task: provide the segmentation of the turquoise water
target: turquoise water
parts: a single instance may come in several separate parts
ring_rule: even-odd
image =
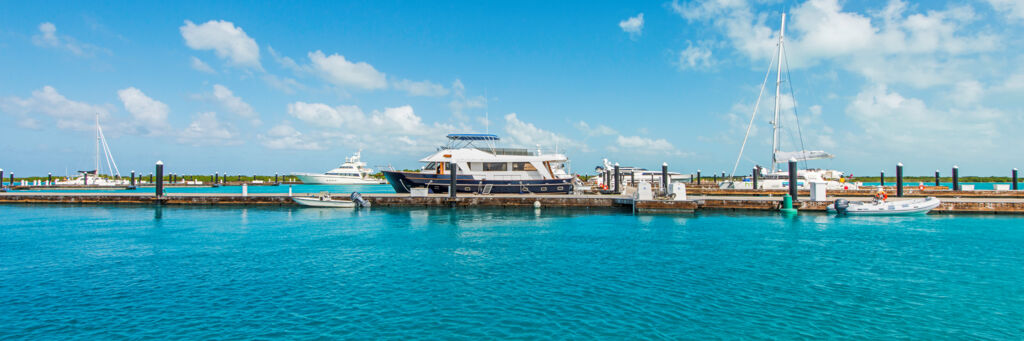
[[[321,191],[328,191],[334,193],[350,193],[354,191],[365,193],[394,193],[394,189],[389,185],[384,184],[380,185],[312,185],[301,184],[297,185],[259,186],[248,186],[247,191],[251,193],[288,193],[289,186],[291,186],[293,193],[317,193]],[[164,192],[171,193],[234,193],[241,194],[241,186],[222,186],[220,187],[166,187]],[[140,187],[134,190],[116,189],[40,189],[28,190],[24,192],[63,192],[86,193],[92,192],[115,193],[152,193],[156,190],[152,187]]]
[[[1003,216],[838,217],[804,214],[792,220],[775,215],[721,214],[635,216],[611,211],[394,209],[350,210],[271,208],[48,206],[1,205],[0,223],[0,339],[12,337],[31,339],[206,339],[290,338],[417,339],[553,338],[558,339],[636,339],[803,338],[1022,339],[1024,330],[1024,218]]]
[[[976,190],[993,190],[995,184],[1000,184],[1011,185],[1013,182],[961,182],[960,185],[974,185]],[[918,184],[922,182],[908,182],[903,185],[913,187],[918,186]],[[940,186],[945,186],[952,189],[952,182],[940,182]],[[876,181],[874,182],[865,182],[862,184],[869,186],[876,186],[880,184]],[[885,186],[895,186],[897,182],[893,181],[887,181]],[[932,186],[935,184],[933,180],[928,182],[923,182],[924,186]],[[1024,187],[1018,187],[1023,189]],[[1019,186],[1024,186],[1019,184]]]

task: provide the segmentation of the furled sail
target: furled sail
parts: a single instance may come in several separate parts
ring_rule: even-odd
[[[794,159],[798,161],[825,159],[834,158],[834,155],[821,151],[810,151],[805,150],[801,151],[793,151],[789,152],[783,151],[775,151],[775,163],[783,163],[787,162],[791,159]]]

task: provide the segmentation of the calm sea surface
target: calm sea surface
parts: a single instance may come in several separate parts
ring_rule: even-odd
[[[635,216],[611,211],[394,209],[377,208],[359,211],[300,208],[223,208],[0,205],[0,339],[130,338],[135,339],[263,338],[450,339],[735,338],[1024,339],[1024,217],[989,216],[845,217],[805,214],[793,219],[771,214],[720,214]]]

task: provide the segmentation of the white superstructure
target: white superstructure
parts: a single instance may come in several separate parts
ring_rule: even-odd
[[[361,152],[356,152],[353,156],[346,158],[344,163],[338,167],[321,174],[311,173],[291,173],[305,184],[355,185],[374,184],[381,184],[383,181],[372,176],[373,170],[366,167],[366,163],[361,161]]]

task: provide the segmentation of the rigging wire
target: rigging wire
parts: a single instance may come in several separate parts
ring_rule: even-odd
[[[772,66],[775,62],[775,58],[774,53],[771,59],[763,82],[760,90],[759,95],[754,107],[748,127],[741,146],[740,152],[734,165],[731,175],[733,177],[735,177],[735,173],[744,151],[746,142],[747,142],[751,128],[754,122],[761,98],[762,98],[766,84],[771,72]]]
[[[795,90],[793,89],[791,76],[790,73],[790,68],[788,62],[788,55],[783,48],[783,55],[785,62],[786,70],[787,82],[790,88],[793,102],[793,106],[794,116],[796,120],[796,124],[800,141],[801,153],[804,159],[804,169],[808,169],[807,158],[807,152],[802,135],[802,129],[800,124],[799,117],[797,109],[797,102],[795,96]]]

